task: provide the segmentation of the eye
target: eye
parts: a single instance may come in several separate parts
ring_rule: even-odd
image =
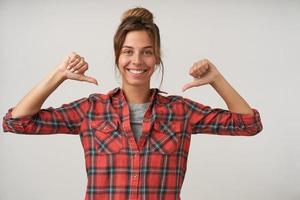
[[[144,55],[148,56],[153,55],[153,51],[151,50],[145,50],[144,53]]]
[[[126,49],[122,51],[123,54],[128,55],[132,55],[133,51],[129,49]]]

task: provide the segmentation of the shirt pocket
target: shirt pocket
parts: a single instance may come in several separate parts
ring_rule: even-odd
[[[153,131],[149,139],[150,146],[150,150],[151,152],[155,152],[163,154],[172,154],[176,153],[180,145],[181,141],[182,132],[181,123],[179,122],[168,122],[168,123],[161,121],[154,121]]]
[[[119,129],[119,123],[116,121],[99,121],[101,122],[96,122],[92,123],[92,127],[94,132],[94,146],[96,149],[98,153],[110,154],[117,153],[124,147],[124,138],[120,130]]]

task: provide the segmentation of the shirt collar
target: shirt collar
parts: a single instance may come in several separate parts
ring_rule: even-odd
[[[125,97],[123,91],[120,87],[116,87],[118,88],[115,88],[112,90],[108,92],[108,96],[111,98],[112,97],[118,97],[120,98],[121,96],[122,100],[125,100]],[[150,89],[151,91],[150,103],[151,101],[152,103],[158,93],[162,93],[166,94],[168,93],[160,90],[161,89],[156,88],[152,88]]]

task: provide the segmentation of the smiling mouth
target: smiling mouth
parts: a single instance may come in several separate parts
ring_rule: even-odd
[[[146,72],[148,70],[137,69],[139,70],[135,69],[125,69],[128,71],[133,74],[141,74]]]

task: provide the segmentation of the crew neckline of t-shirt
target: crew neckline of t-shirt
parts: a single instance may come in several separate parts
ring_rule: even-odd
[[[147,102],[145,103],[129,103],[129,105],[134,106],[141,106],[148,105],[152,102]]]

